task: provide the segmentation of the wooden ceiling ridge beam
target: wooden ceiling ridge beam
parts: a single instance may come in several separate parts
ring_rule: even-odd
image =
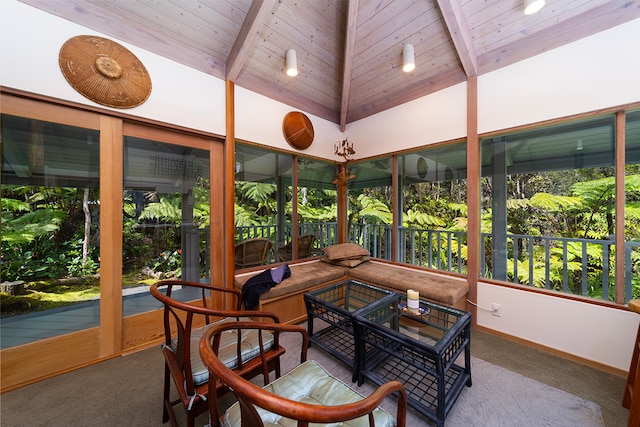
[[[355,47],[355,39],[357,24],[357,17],[359,6],[359,0],[349,0],[346,20],[345,37],[345,42],[343,66],[342,87],[339,125],[341,133],[345,131],[349,102],[349,97],[353,68],[353,59]]]
[[[254,0],[251,5],[243,24],[226,61],[226,80],[235,81],[249,57],[250,52],[256,41],[261,30],[267,22],[275,5],[277,0]]]
[[[465,18],[460,5],[459,0],[437,0],[437,2],[460,61],[467,77],[476,76],[478,73],[478,58],[473,44],[469,26]]]

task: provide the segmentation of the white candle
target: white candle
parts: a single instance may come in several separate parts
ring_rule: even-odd
[[[408,290],[407,293],[407,304],[408,308],[413,309],[417,309],[419,306],[419,292],[412,290]]]

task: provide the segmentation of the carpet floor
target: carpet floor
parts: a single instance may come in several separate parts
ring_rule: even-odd
[[[622,427],[627,425],[628,411],[621,406],[621,402],[625,379],[483,332],[474,330],[472,334],[472,368],[473,386],[464,390],[447,418],[447,427],[466,426],[592,426]],[[34,426],[161,426],[163,359],[159,347],[155,347],[93,365],[0,395],[0,426]],[[309,358],[318,360],[336,375],[350,377],[349,369],[320,350],[310,348]],[[415,411],[409,409],[408,416],[411,426],[428,426],[432,424]],[[197,419],[196,426],[205,426],[209,421],[205,413]],[[373,387],[366,382],[359,390],[366,394]],[[384,403],[395,411],[395,398]],[[292,359],[294,352],[282,364],[294,363]],[[185,425],[183,413],[179,410],[179,420]],[[226,398],[226,405],[233,401]]]

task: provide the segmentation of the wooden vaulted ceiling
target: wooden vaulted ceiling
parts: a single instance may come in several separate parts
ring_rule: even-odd
[[[347,124],[464,81],[470,76],[483,74],[640,17],[640,0],[547,0],[544,8],[535,15],[524,16],[522,0],[131,0],[20,0],[24,3],[222,79],[234,81],[237,85],[336,123],[343,131]],[[416,68],[412,73],[402,72],[402,46],[407,43],[414,45]],[[299,74],[296,78],[285,75],[285,54],[288,49],[296,49]]]

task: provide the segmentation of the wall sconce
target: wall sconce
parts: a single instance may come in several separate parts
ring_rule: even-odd
[[[298,75],[296,52],[294,49],[289,49],[286,53],[286,74],[293,77]]]
[[[576,149],[578,151],[579,151],[583,150],[584,146],[583,145],[583,141],[584,140],[581,139],[577,140]]]
[[[545,0],[524,0],[524,6],[525,10],[524,11],[525,15],[530,15],[535,13],[539,11],[543,8],[545,4]]]
[[[403,47],[403,68],[402,68],[404,72],[410,72],[415,69],[415,65],[414,48],[412,44],[405,44]]]

